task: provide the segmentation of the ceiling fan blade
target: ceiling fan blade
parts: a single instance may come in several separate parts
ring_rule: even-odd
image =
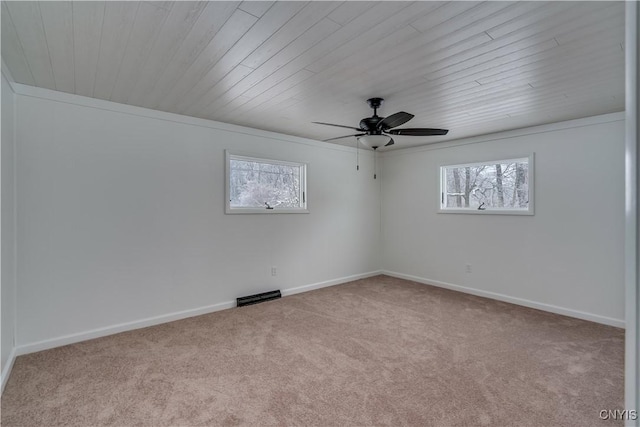
[[[323,140],[323,142],[326,142],[339,139],[351,137],[356,137],[366,135],[363,133],[359,134],[349,135],[344,136],[336,137],[328,139]]]
[[[421,128],[407,128],[403,129],[393,129],[386,132],[393,135],[418,136],[427,136],[446,135],[449,130],[445,129]]]
[[[362,131],[362,129],[350,126],[341,125],[328,123],[320,122],[311,122],[317,124],[318,124],[331,126],[345,128],[354,130],[358,131]]]
[[[394,138],[390,138],[390,140],[386,145],[385,143],[385,147],[387,147],[395,144],[394,140],[392,139]]]
[[[401,125],[407,122],[412,119],[414,115],[404,112],[398,112],[387,117],[382,120],[377,124],[377,128],[384,130],[390,129]]]

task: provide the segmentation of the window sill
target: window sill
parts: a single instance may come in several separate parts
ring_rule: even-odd
[[[271,209],[259,208],[255,209],[249,208],[226,208],[225,211],[226,214],[265,214],[269,215],[276,214],[306,214],[310,213],[308,209],[276,209],[278,208]]]
[[[533,210],[516,210],[494,209],[476,210],[478,209],[456,209],[450,208],[448,209],[438,209],[436,213],[445,214],[468,214],[491,215],[516,215],[533,216],[534,214]]]

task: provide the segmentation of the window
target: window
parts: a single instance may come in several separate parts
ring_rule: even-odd
[[[306,164],[259,158],[233,154],[226,152],[226,213],[308,213],[306,197]]]
[[[533,215],[533,155],[527,157],[503,160],[497,160],[468,164],[441,166],[440,171],[440,212],[455,213],[508,214]]]

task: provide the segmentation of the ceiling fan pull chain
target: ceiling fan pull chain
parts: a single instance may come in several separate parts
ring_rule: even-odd
[[[356,140],[356,160],[357,165],[356,170],[359,171],[359,141],[357,137]]]
[[[374,148],[374,179],[377,179],[377,173],[376,175],[377,167],[377,152],[376,148]]]

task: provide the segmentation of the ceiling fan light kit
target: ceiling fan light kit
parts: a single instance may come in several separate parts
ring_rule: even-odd
[[[357,137],[358,141],[364,145],[375,150],[379,147],[384,146],[388,144],[391,145],[392,138],[386,135],[366,135]]]
[[[378,117],[377,110],[384,102],[384,98],[371,98],[367,100],[368,105],[374,110],[373,116],[362,119],[357,127],[321,122],[312,122],[316,124],[345,128],[357,131],[360,133],[331,138],[324,140],[325,142],[350,137],[355,137],[366,146],[375,150],[383,146],[393,146],[395,142],[390,135],[419,136],[428,136],[447,135],[448,129],[418,128],[412,128],[392,129],[404,124],[413,118],[415,115],[405,112],[399,112],[386,117]]]

